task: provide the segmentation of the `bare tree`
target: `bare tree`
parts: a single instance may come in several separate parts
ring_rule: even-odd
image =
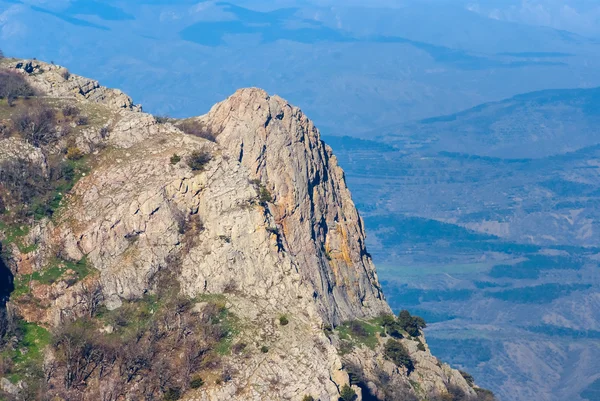
[[[13,71],[0,71],[0,98],[6,98],[11,106],[14,100],[18,97],[22,96],[26,97],[35,95],[34,89],[30,86],[24,77],[20,73]]]
[[[102,348],[95,344],[91,333],[86,330],[85,325],[74,323],[62,326],[55,334],[54,348],[57,350],[57,361],[64,370],[64,387],[68,391],[75,387],[84,386],[86,381],[101,364],[104,357]]]
[[[79,291],[80,303],[87,317],[91,318],[95,315],[104,299],[104,297],[100,283],[98,281],[94,281],[90,283],[83,282],[81,286],[81,290]]]
[[[57,137],[55,111],[41,102],[34,102],[32,105],[16,115],[13,119],[15,125],[29,143],[36,147],[40,147],[52,143]]]

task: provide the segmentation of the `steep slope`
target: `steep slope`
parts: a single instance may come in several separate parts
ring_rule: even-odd
[[[72,125],[83,129],[56,131],[53,141],[35,148],[51,171],[53,159],[79,162],[74,166],[78,180],[46,217],[35,213],[19,218],[7,192],[8,212],[2,226],[7,263],[15,277],[15,288],[8,307],[24,318],[26,328],[48,333],[54,339],[36,352],[45,357],[36,359],[47,378],[42,388],[59,397],[116,400],[122,398],[212,400],[299,400],[308,395],[324,400],[337,400],[345,385],[351,384],[359,397],[362,391],[383,399],[390,391],[410,398],[442,395],[451,390],[473,399],[478,395],[461,374],[436,360],[429,352],[421,332],[410,335],[400,328],[392,340],[385,332],[396,323],[384,298],[370,256],[366,251],[364,229],[332,150],[322,142],[318,131],[299,109],[258,89],[243,89],[213,108],[207,115],[187,121],[209,134],[204,138],[185,134],[179,121],[161,122],[144,113],[120,92],[101,88],[95,82],[65,73],[63,68],[38,62],[3,60],[3,67],[16,72],[48,96],[40,100],[60,106],[62,123],[69,120],[67,107],[75,105],[88,114],[84,122],[77,120]],[[33,371],[17,359],[10,381],[3,380],[3,390],[22,398]],[[93,333],[87,347],[95,352],[81,354],[90,371],[73,372],[67,347]],[[20,114],[8,109],[5,123],[13,127],[2,141],[14,141],[24,150],[29,137],[19,130]],[[17,110],[38,107],[26,99],[17,99]],[[388,349],[391,344],[406,353],[404,359],[394,358]],[[112,352],[106,342],[123,345]],[[31,228],[15,231],[24,220]],[[7,352],[19,352],[9,344]]]

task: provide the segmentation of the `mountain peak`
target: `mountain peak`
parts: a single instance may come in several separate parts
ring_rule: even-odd
[[[11,212],[18,203],[19,182],[7,196],[8,214],[2,216],[2,236],[7,239],[7,259],[16,287],[8,304],[29,326],[53,339],[37,352],[57,364],[49,374],[52,391],[64,398],[107,391],[102,383],[113,383],[118,397],[163,399],[173,389],[185,400],[300,400],[309,395],[324,400],[337,401],[342,391],[388,399],[394,394],[427,396],[456,390],[472,398],[476,392],[458,372],[438,362],[427,349],[420,322],[410,336],[401,334],[410,322],[394,318],[382,294],[371,258],[366,250],[364,226],[345,183],[344,174],[330,148],[321,141],[319,131],[300,109],[257,88],[243,89],[213,107],[207,115],[182,121],[162,121],[139,111],[126,95],[77,76],[56,76],[58,69],[41,63],[10,61],[8,67],[47,95],[38,99],[17,99],[6,125],[23,113],[59,108],[55,113],[45,111],[52,135],[32,146],[29,135],[16,128],[11,141],[42,156],[14,163],[14,152],[0,153],[0,177],[16,169],[52,171],[72,169],[68,176],[39,175],[39,199],[48,199],[49,216],[21,217]],[[75,389],[63,377],[71,378],[62,343],[83,334],[103,369],[90,371],[89,380]],[[51,124],[70,124],[77,129],[57,129]],[[350,382],[350,372],[361,382],[361,388]],[[155,384],[169,379],[166,389]],[[51,120],[60,112],[61,121]]]

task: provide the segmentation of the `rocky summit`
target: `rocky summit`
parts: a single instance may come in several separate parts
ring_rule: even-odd
[[[365,229],[332,149],[322,141],[318,130],[300,109],[257,88],[241,89],[200,117],[179,120],[148,115],[126,95],[70,73],[65,68],[32,60],[1,59],[0,68],[0,238],[2,242],[2,348],[0,368],[2,395],[6,400],[336,400],[492,400],[494,395],[476,386],[470,376],[443,363],[431,354],[422,332],[426,322],[405,311],[394,317],[383,295],[374,266],[365,246]]]

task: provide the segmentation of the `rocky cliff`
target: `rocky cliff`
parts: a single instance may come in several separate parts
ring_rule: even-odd
[[[5,261],[14,276],[14,290],[8,306],[15,318],[55,339],[40,349],[40,368],[46,372],[46,390],[84,399],[297,400],[307,399],[336,400],[353,391],[358,399],[430,399],[456,393],[465,399],[474,399],[482,394],[458,372],[431,356],[421,332],[409,334],[403,329],[389,330],[396,322],[383,296],[372,261],[366,249],[364,227],[331,148],[322,142],[318,130],[300,109],[259,89],[242,89],[212,108],[207,115],[182,121],[156,118],[143,112],[124,93],[99,86],[97,82],[70,74],[64,68],[39,62],[7,59],[0,61],[1,68],[23,78],[36,92],[36,99],[57,110],[52,142],[35,145],[17,122],[33,99],[19,98],[11,108],[4,100],[1,118],[6,129],[0,141],[0,177],[10,177],[16,161],[36,171],[41,180],[64,182],[72,176],[52,174],[59,162],[74,170],[71,185],[55,186],[44,213],[38,213],[39,201],[32,197],[33,210],[17,206],[6,178],[2,233]],[[129,332],[131,316],[143,316],[132,341],[156,348],[143,367],[131,372],[131,361],[102,349],[93,368],[76,387],[69,379],[70,364],[62,365],[65,335],[58,329],[84,320],[88,331],[117,342]],[[25,377],[14,376],[2,380],[4,391],[18,398],[27,393],[30,372],[17,363],[3,372],[25,372]],[[167,384],[151,387],[148,379],[166,359],[174,375]],[[210,342],[205,327],[219,327],[223,332]],[[190,363],[192,337],[202,350]],[[390,343],[405,351],[404,360],[393,356]],[[85,120],[71,118],[69,108],[75,107]],[[175,301],[166,300],[165,290],[173,288]],[[130,312],[124,323],[113,317]],[[212,316],[208,311],[216,305],[221,309]],[[148,304],[145,314],[137,313]]]

